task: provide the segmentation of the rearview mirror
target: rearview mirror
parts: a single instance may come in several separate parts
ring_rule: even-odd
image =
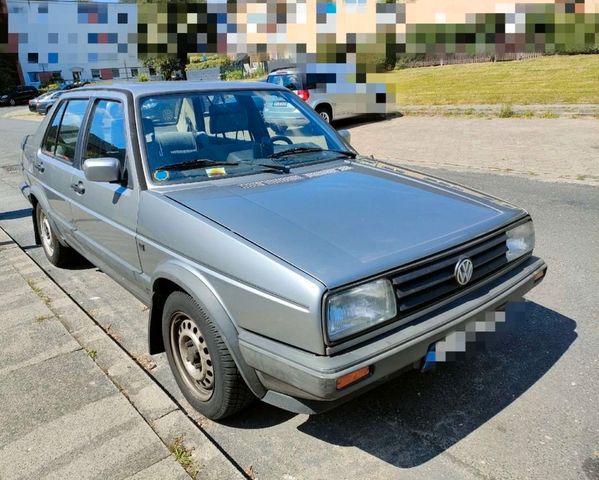
[[[108,158],[94,158],[85,160],[83,164],[83,171],[87,180],[95,182],[118,182],[120,179],[120,171],[121,169],[119,160],[115,158],[106,157]]]
[[[350,130],[344,129],[340,130],[339,129],[338,133],[350,146],[351,144],[351,135],[349,131]]]

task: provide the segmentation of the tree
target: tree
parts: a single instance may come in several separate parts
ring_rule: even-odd
[[[159,72],[162,76],[164,80],[170,80],[173,73],[176,71],[181,69],[181,62],[179,58],[172,56],[161,56],[157,57],[147,57],[141,60],[143,65],[148,68],[153,69]]]

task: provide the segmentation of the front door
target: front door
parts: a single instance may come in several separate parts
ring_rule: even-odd
[[[72,181],[77,187],[78,192],[73,203],[74,234],[77,241],[96,257],[98,263],[106,265],[127,282],[134,282],[141,270],[136,241],[136,228],[139,190],[129,175],[128,158],[130,149],[127,140],[125,111],[123,101],[114,99],[96,99],[91,109],[86,129],[83,136],[79,166],[73,173]],[[117,158],[121,164],[122,180],[115,183],[87,181],[82,168],[85,159],[105,157]]]

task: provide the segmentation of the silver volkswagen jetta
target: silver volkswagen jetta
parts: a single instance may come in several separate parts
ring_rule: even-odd
[[[347,133],[339,135],[288,89],[262,83],[188,83],[180,82],[85,88],[63,94],[35,134],[23,140],[24,195],[32,202],[35,236],[53,265],[68,266],[79,252],[150,307],[148,330],[150,353],[166,352],[174,375],[188,401],[205,416],[216,419],[236,413],[255,397],[291,411],[309,413],[325,410],[382,382],[405,369],[441,359],[453,334],[493,323],[491,312],[502,311],[508,301],[518,300],[545,276],[546,263],[533,256],[534,230],[528,213],[503,201],[433,177],[361,157],[350,146]],[[278,117],[276,131],[263,111],[273,105],[295,111],[283,134]]]

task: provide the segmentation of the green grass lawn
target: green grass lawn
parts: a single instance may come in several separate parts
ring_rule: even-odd
[[[599,55],[578,55],[576,56],[550,56],[520,61],[455,65],[406,69],[383,74],[368,75],[369,81],[382,81],[396,85],[397,103],[401,105],[493,104],[553,104],[557,103],[580,104],[599,104]]]

